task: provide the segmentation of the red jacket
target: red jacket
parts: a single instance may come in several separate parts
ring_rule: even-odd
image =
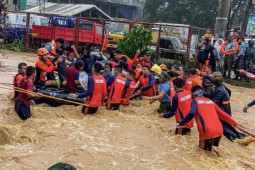
[[[108,96],[107,106],[111,106],[108,104],[120,104],[121,102],[122,95],[125,85],[125,79],[121,76],[117,76],[112,84],[111,83],[110,90]],[[109,107],[106,108],[109,109]]]
[[[139,61],[142,65],[143,66],[148,66],[150,69],[153,65],[153,63],[152,62],[148,62],[144,61],[144,58],[142,57],[138,58],[138,56],[140,55],[136,54],[133,60],[133,66],[137,66],[136,65]]]
[[[130,101],[130,99],[137,86],[136,85],[135,81],[131,81],[131,82],[128,88],[124,89],[123,92],[121,104],[124,105],[128,105]]]
[[[44,61],[40,59],[38,59],[35,65],[36,69],[36,81],[46,81],[46,77],[47,73],[51,73],[53,71],[57,69],[57,66],[54,66],[52,62],[48,59],[47,61]]]
[[[92,95],[88,96],[87,97],[85,103],[89,105],[89,107],[98,107],[103,106],[105,97],[106,95],[106,82],[103,76],[101,75],[93,75],[94,85],[94,87]]]
[[[223,128],[219,118],[234,126],[238,124],[226,113],[219,108],[212,100],[206,98],[196,97],[195,100],[197,104],[197,112],[195,116],[199,132],[199,136],[201,140],[211,139],[214,138],[219,137],[223,135]]]

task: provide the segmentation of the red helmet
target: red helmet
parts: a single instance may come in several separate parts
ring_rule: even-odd
[[[38,48],[37,54],[38,56],[42,56],[49,53],[47,49],[45,48],[40,48],[39,50]]]

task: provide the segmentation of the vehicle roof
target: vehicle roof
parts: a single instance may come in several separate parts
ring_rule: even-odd
[[[108,19],[112,19],[110,16],[105,13],[100,9],[97,6],[89,4],[60,4],[47,2],[46,4],[45,2],[45,12],[42,13],[53,14],[65,16],[74,16],[78,14],[91,9],[95,9],[99,14],[103,14],[100,16],[104,16],[104,18]],[[35,7],[24,11],[29,12],[40,13],[39,6]]]

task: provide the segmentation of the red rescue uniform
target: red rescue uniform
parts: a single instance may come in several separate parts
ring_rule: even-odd
[[[146,96],[151,97],[156,95],[156,90],[155,83],[153,83],[152,87],[142,92],[142,96]],[[143,74],[139,79],[139,86],[143,87],[142,88],[146,87],[149,83],[150,79],[149,81],[149,76],[145,77]]]
[[[177,123],[179,123],[182,119],[186,117],[191,109],[191,106],[192,96],[191,92],[187,90],[182,90],[184,91],[178,92],[178,108],[177,108],[175,116],[176,118]],[[190,129],[193,127],[193,120],[190,121],[182,127]],[[179,128],[180,130],[183,128]]]
[[[223,128],[219,118],[234,126],[238,124],[226,113],[219,108],[212,100],[206,98],[196,97],[195,100],[197,104],[197,112],[195,116],[199,132],[199,136],[200,140],[205,140],[223,136]]]
[[[87,96],[85,103],[85,104],[89,105],[89,107],[96,108],[102,106],[103,106],[105,97],[106,95],[106,82],[103,76],[101,75],[93,75],[93,78],[94,86],[92,95]],[[85,112],[86,114],[86,109],[88,109],[88,107],[87,107],[85,108]]]
[[[142,65],[143,66],[148,66],[150,69],[153,65],[153,63],[151,62],[146,62],[143,57],[138,58],[138,56],[140,55],[136,54],[133,60],[133,67],[134,65],[134,68],[139,61]]]
[[[121,104],[124,105],[128,105],[130,101],[130,99],[136,88],[137,87],[135,81],[131,81],[131,82],[128,88],[124,89],[123,92]]]
[[[122,95],[125,85],[125,79],[121,76],[117,76],[112,84],[111,83],[110,90],[108,95],[107,108],[109,111],[111,104],[120,104],[121,102]]]

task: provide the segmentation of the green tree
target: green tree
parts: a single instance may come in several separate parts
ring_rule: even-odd
[[[141,50],[141,54],[143,54],[147,51],[149,50],[147,46],[148,45],[151,43],[152,37],[150,30],[146,29],[142,26],[138,26],[140,27],[134,28],[128,33],[124,33],[124,37],[123,40],[118,43],[118,49],[121,50],[122,54],[124,54],[131,58],[132,58],[135,56],[137,48]]]
[[[199,27],[206,27],[214,28],[215,21],[216,15],[217,17],[218,4],[218,0],[211,0],[207,1],[203,0],[191,0],[193,1],[187,0],[147,0],[144,7],[146,20],[150,22],[160,22],[173,23],[186,24]]]

